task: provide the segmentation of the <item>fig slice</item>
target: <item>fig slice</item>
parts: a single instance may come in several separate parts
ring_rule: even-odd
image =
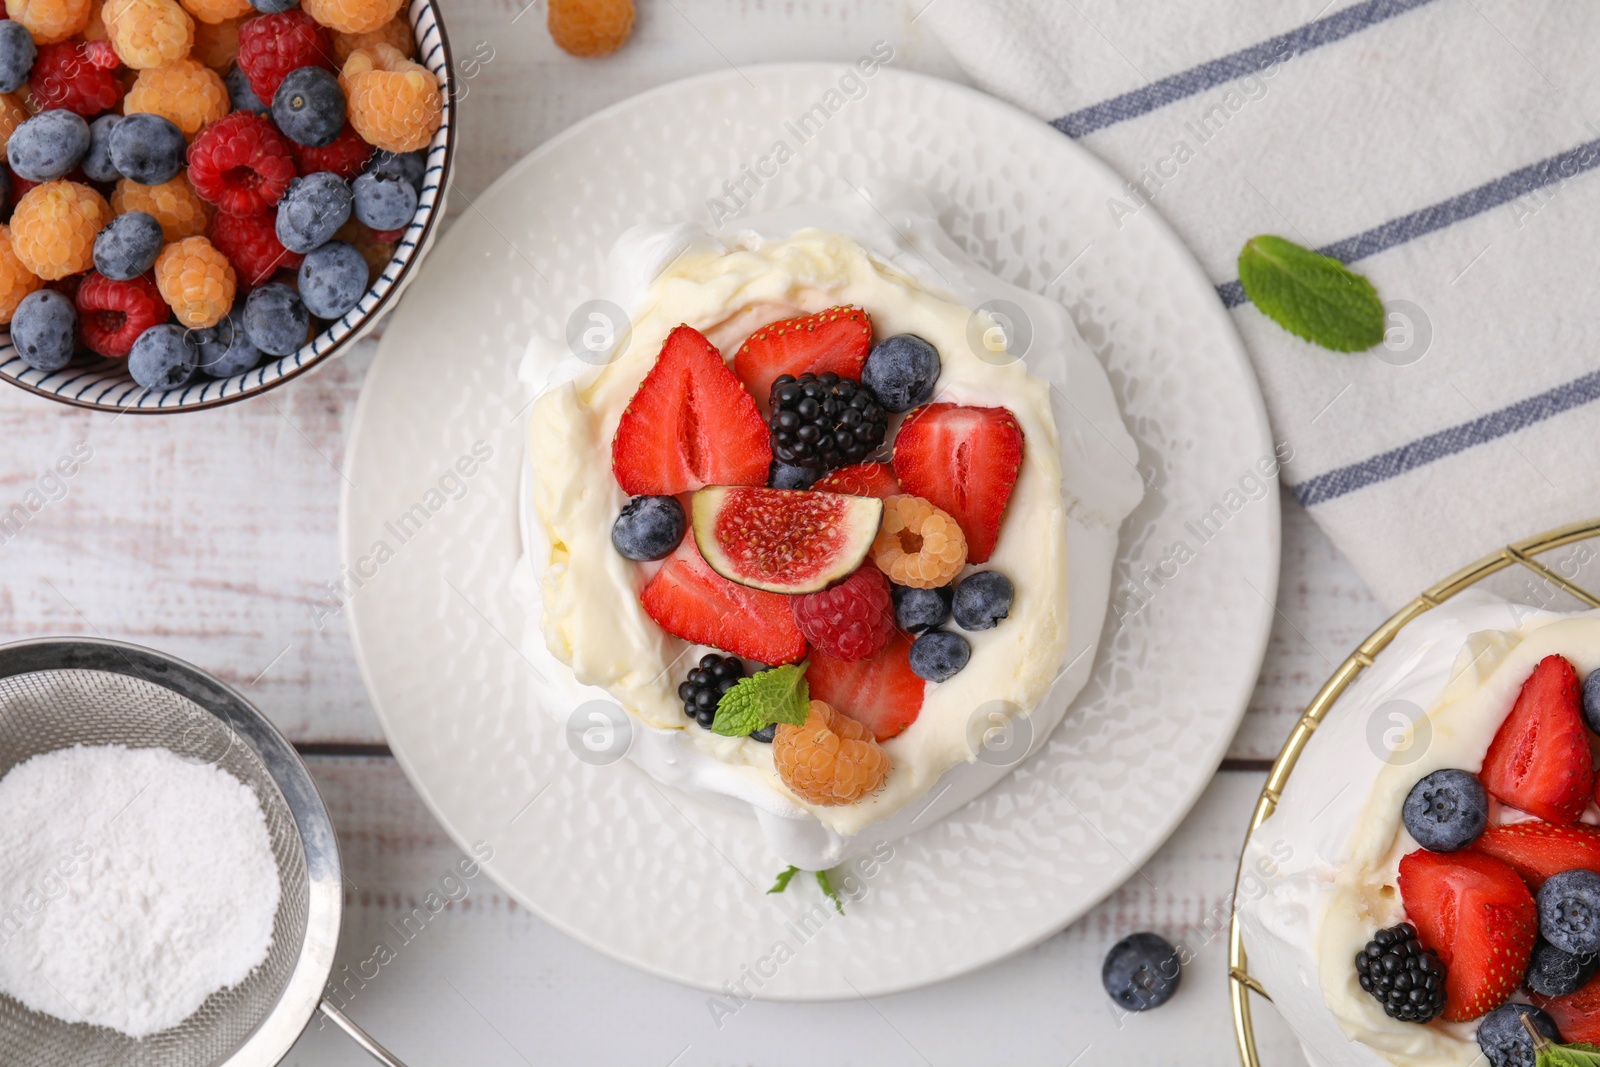
[[[694,538],[703,558],[719,575],[744,586],[785,594],[801,594],[820,590],[856,571],[866,557],[877,534],[884,506],[878,498],[833,493],[737,486],[710,486],[693,493],[691,511]]]

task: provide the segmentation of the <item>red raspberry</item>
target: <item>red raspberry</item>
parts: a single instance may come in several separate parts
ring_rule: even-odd
[[[168,321],[170,310],[151,276],[147,274],[123,282],[106,278],[97,271],[90,271],[77,290],[76,303],[80,319],[80,337],[84,345],[104,357],[125,359],[139,335],[151,327]]]
[[[33,101],[42,109],[64,109],[86,117],[92,117],[116,106],[122,96],[122,88],[115,74],[119,61],[109,41],[67,42],[39,46],[28,84]]]
[[[276,204],[295,175],[294,163],[286,142],[267,119],[245,112],[235,112],[213,123],[200,132],[188,149],[189,178],[199,196],[226,212],[240,215],[262,212]]]
[[[290,148],[302,176],[315,172],[326,171],[332,172],[347,181],[351,181],[361,173],[373,154],[373,148],[363,140],[347,121],[343,128],[333,141],[323,147],[309,147],[290,142]]]
[[[894,618],[888,582],[875,566],[863,566],[843,581],[825,590],[796,597],[790,602],[797,625],[813,647],[839,660],[856,661],[869,657],[886,644],[893,630]]]
[[[212,219],[209,233],[212,244],[229,259],[244,286],[253,287],[265,283],[279,269],[298,269],[303,259],[303,255],[287,251],[278,239],[275,230],[276,209],[267,212],[240,216],[218,211]]]
[[[332,46],[328,31],[299,8],[278,13],[262,15],[246,22],[240,27],[237,63],[258,98],[269,105],[281,81],[290,72],[303,66],[316,66],[332,70]]]

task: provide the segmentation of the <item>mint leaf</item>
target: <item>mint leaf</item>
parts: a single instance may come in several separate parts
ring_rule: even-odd
[[[1239,280],[1246,294],[1264,314],[1294,335],[1328,349],[1345,352],[1364,351],[1382,342],[1385,332],[1386,312],[1372,284],[1363,276],[1353,272],[1338,261],[1277,236],[1259,235],[1246,242],[1238,257]]]
[[[1535,1067],[1600,1067],[1600,1047],[1585,1043],[1558,1044],[1551,1041],[1534,1027],[1526,1013],[1521,1013],[1519,1020],[1532,1039],[1535,1055]]]
[[[832,901],[838,913],[843,916],[844,910],[841,899],[833,887],[826,871],[818,870],[815,874],[818,885],[823,894]]]
[[[740,680],[720,698],[712,729],[713,733],[724,736],[743,737],[774,722],[801,726],[806,720],[809,704],[809,687],[804,677],[805,665],[783,665]]]
[[[785,891],[793,877],[798,873],[799,868],[791,865],[785,870],[779,873],[774,884],[767,892],[768,894],[781,893]]]

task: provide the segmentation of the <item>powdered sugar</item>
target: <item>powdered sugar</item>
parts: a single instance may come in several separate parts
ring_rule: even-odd
[[[141,1038],[184,1022],[213,992],[236,985],[267,957],[281,888],[263,813],[253,790],[219,767],[188,762],[166,749],[81,745],[36,756],[12,768],[0,781],[0,990],[30,1008],[64,1020],[104,1026]]]

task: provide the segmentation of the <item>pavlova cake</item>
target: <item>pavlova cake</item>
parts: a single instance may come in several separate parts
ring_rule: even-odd
[[[1600,1041],[1600,823],[1593,752],[1600,725],[1600,612],[1551,614],[1470,592],[1412,622],[1345,693],[1307,744],[1272,815],[1252,834],[1244,855],[1237,903],[1249,967],[1317,1065],[1534,1065],[1536,1044]]]
[[[928,824],[993,784],[1021,758],[979,759],[986,739],[1028,717],[1031,736],[1044,737],[1085,682],[1105,613],[1118,526],[1142,495],[1136,448],[1124,429],[1106,376],[1061,305],[1007,284],[973,264],[941,231],[926,200],[906,193],[799,208],[718,231],[683,224],[630,230],[611,255],[605,305],[628,316],[599,354],[544,335],[532,342],[524,374],[541,390],[530,411],[525,531],[529,587],[526,653],[549,681],[539,703],[558,717],[599,697],[627,712],[633,761],[661,782],[753,810],[780,861],[820,871],[869,846]]]

